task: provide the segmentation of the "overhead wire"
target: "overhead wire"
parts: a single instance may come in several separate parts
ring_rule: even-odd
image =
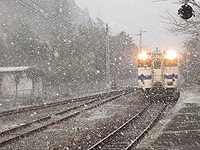
[[[37,12],[40,12],[41,13],[41,11],[33,7],[27,3],[22,0],[18,0],[21,1],[22,3],[19,2],[20,5],[24,6],[27,9],[31,11],[33,10]],[[40,15],[40,14],[39,15],[44,18],[46,19],[51,19],[52,18],[46,17],[44,15]],[[27,7],[27,6],[29,6]],[[30,9],[30,8],[32,8]],[[29,7],[29,8],[28,7]],[[31,9],[32,9],[32,10]]]
[[[37,6],[48,13],[48,14],[52,15],[52,17],[48,17],[52,19],[58,16],[52,14],[50,11],[38,4],[32,0],[30,0],[33,4]]]
[[[35,2],[31,0],[29,1],[31,2],[35,5],[37,6],[51,15],[52,15],[52,17],[46,16],[40,11],[42,10],[39,10],[27,3],[22,0],[19,0],[23,3],[20,3],[20,4],[29,10],[32,11],[31,9],[36,10],[34,11],[42,13],[42,15],[39,15],[42,17],[49,20],[55,20],[53,19],[59,16],[59,13],[58,15],[54,15],[49,11],[41,6]],[[64,23],[66,24],[67,23],[64,19],[63,21],[63,18],[60,18],[57,20],[59,22],[64,26],[63,22]],[[32,9],[27,8],[29,7]]]

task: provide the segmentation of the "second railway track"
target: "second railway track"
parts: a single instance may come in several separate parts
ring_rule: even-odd
[[[149,105],[144,108],[134,116],[114,131],[98,142],[89,148],[88,149],[88,150],[92,150],[101,149],[101,150],[106,149],[104,150],[108,149],[119,150],[124,149],[126,150],[131,148],[137,144],[137,143],[147,130],[158,120],[160,116],[169,104],[170,103],[150,103]],[[172,104],[170,105],[172,105],[176,102],[171,102]]]
[[[54,107],[62,105],[65,105],[71,103],[83,101],[92,99],[97,98],[105,97],[105,96],[118,94],[119,92],[123,92],[121,91],[114,91],[110,93],[103,93],[89,96],[77,98],[69,99],[56,102],[53,102],[40,105],[34,106],[23,107],[15,109],[13,109],[5,111],[0,112],[0,118],[6,116],[17,114],[33,111],[38,110],[45,109],[50,107]]]
[[[95,97],[95,98],[90,100],[90,101],[80,105],[55,113],[54,116],[58,116],[60,117],[51,118],[53,117],[49,116],[35,120],[31,122],[26,123],[8,130],[4,131],[0,133],[1,140],[0,141],[0,147],[2,147],[16,140],[22,139],[22,138],[38,132],[42,131],[55,124],[57,124],[63,121],[65,121],[72,117],[79,115],[81,112],[82,111],[88,110],[94,108],[103,104],[107,102],[122,96],[122,95],[130,93],[134,89],[130,89],[128,90],[124,90],[112,93],[107,94],[107,95],[100,98]],[[106,98],[103,100],[101,99]],[[65,114],[68,113],[67,115]],[[70,115],[69,113],[70,111]]]

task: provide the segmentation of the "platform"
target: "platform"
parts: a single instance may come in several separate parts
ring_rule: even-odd
[[[179,100],[176,104],[173,109],[166,113],[162,119],[151,129],[145,137],[135,149],[140,150],[144,150],[148,149],[159,150],[200,150],[200,93],[199,89],[192,89],[185,91],[181,91],[181,96]]]

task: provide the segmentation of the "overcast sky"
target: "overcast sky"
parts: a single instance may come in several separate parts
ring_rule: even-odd
[[[108,23],[111,29],[111,33],[114,34],[121,32],[119,31],[124,31],[130,34],[133,38],[136,44],[139,45],[139,36],[137,35],[142,27],[142,31],[147,31],[143,34],[142,39],[143,47],[152,51],[157,47],[161,50],[166,50],[172,48],[181,49],[181,44],[180,37],[174,37],[173,35],[169,34],[167,30],[165,29],[166,25],[162,23],[162,20],[161,16],[165,16],[167,11],[171,13],[177,14],[177,12],[180,6],[173,3],[176,0],[118,0],[75,0],[76,4],[83,9],[87,6],[89,10],[91,16],[94,20],[97,16],[97,10],[100,9],[102,16],[103,22]],[[160,2],[153,2],[158,1]]]

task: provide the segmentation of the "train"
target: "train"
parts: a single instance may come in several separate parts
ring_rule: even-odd
[[[178,100],[180,96],[180,92],[178,88],[178,54],[177,52],[173,50],[165,51],[161,52],[161,51],[157,49],[153,52],[149,52],[143,51],[139,52],[138,57],[138,80],[139,88],[143,91],[146,98],[154,100],[161,100],[165,99],[170,100],[168,99]]]

